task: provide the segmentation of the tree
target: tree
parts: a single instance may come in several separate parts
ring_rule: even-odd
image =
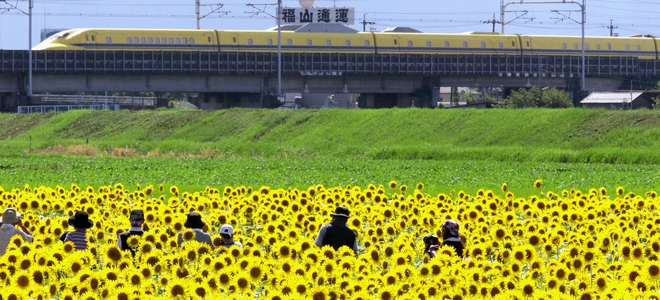
[[[458,106],[460,99],[461,96],[460,95],[457,87],[451,87],[451,93],[450,106]]]
[[[568,95],[565,91],[554,88],[547,88],[543,90],[535,86],[529,89],[522,88],[517,90],[512,91],[511,95],[498,105],[499,107],[510,108],[544,107],[547,108],[560,108],[573,107]]]

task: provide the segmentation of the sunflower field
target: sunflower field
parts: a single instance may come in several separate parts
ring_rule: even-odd
[[[24,224],[34,233],[34,243],[25,243],[19,238],[13,238],[4,256],[0,257],[0,294],[3,299],[147,299],[151,298],[308,299],[531,299],[658,298],[660,236],[658,232],[660,200],[654,190],[641,195],[625,191],[622,186],[611,192],[602,187],[580,190],[544,191],[541,180],[532,183],[537,193],[527,197],[516,196],[505,184],[495,190],[479,189],[472,195],[461,190],[433,195],[425,193],[423,182],[409,186],[392,181],[378,185],[329,187],[311,184],[307,189],[233,186],[220,189],[211,187],[195,192],[180,192],[176,186],[152,186],[129,188],[120,184],[96,187],[26,186],[20,189],[0,190],[0,207],[14,207],[23,214]],[[357,232],[360,249],[357,258],[349,248],[318,248],[312,243],[320,227],[328,221],[337,204],[347,206],[352,212],[348,225]],[[423,237],[432,233],[438,237],[441,223],[448,218],[457,219],[466,238],[465,259],[458,258],[451,248],[443,247],[438,257],[430,259],[424,253]],[[95,225],[87,231],[90,249],[77,252],[71,243],[62,243],[57,238],[68,229],[67,218],[78,210],[86,211]],[[185,230],[183,223],[189,211],[201,212],[216,249],[191,241],[177,246],[176,235]],[[127,240],[137,251],[135,257],[116,248],[117,234],[129,229],[128,215],[132,209],[143,209],[145,213],[144,236]],[[225,222],[234,225],[236,238],[244,247],[223,248],[218,230]]]

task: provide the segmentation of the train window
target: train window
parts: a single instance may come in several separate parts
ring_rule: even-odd
[[[589,50],[589,44],[585,44],[585,50]]]
[[[637,45],[636,48],[637,51],[641,51],[641,49],[640,45]]]
[[[397,45],[398,44],[398,40],[396,39],[394,39],[394,45]]]
[[[609,42],[607,45],[607,49],[609,50],[613,49],[611,47],[611,45]]]
[[[139,43],[138,40],[138,38],[137,37],[133,37],[133,43],[135,44]]]
[[[106,37],[106,43],[108,44],[112,43],[111,38],[110,37]]]
[[[575,43],[573,46],[574,50],[578,50],[578,44]]]
[[[499,42],[499,45],[498,45],[501,50],[503,47],[503,43],[501,42]]]
[[[168,41],[169,44],[174,44],[174,42],[173,38],[169,38]]]
[[[183,44],[188,44],[188,42],[187,38],[183,38],[182,41],[183,39]]]
[[[370,46],[370,44],[369,40],[365,40],[365,46]]]
[[[92,41],[95,41],[95,37],[93,34],[91,37]]]
[[[132,43],[132,40],[129,36],[127,39],[126,37],[126,41],[128,44]]]
[[[530,42],[528,41],[526,41],[526,46],[529,47],[530,46]]]
[[[176,44],[181,44],[181,39],[179,38],[174,39],[176,40]]]
[[[288,45],[292,45],[292,40],[290,39],[288,39],[287,42]]]
[[[346,46],[351,46],[351,44],[350,40],[346,40]]]
[[[567,46],[564,42],[562,45],[562,49],[567,49]]]
[[[142,44],[146,44],[146,40],[143,36],[141,39],[141,42]]]
[[[446,40],[444,44],[445,46],[445,47],[449,48],[450,47],[450,43],[447,41]]]
[[[252,38],[248,38],[247,43],[249,44],[247,45],[252,45],[253,43],[253,42]]]
[[[427,41],[426,44],[427,47],[431,47],[431,42],[429,41]]]
[[[153,38],[149,37],[148,39],[148,43],[151,44],[153,43]]]
[[[408,41],[408,47],[413,47],[413,42],[412,41]]]
[[[596,44],[596,50],[600,50],[601,49],[600,44]]]
[[[515,41],[512,41],[512,46],[515,47]]]
[[[310,39],[307,40],[307,45],[310,46],[312,45],[312,40]]]
[[[486,46],[485,42],[481,42],[481,48],[486,48]]]
[[[233,42],[234,43],[238,42],[237,41],[236,37],[234,37],[232,38]]]
[[[326,40],[326,44],[327,46],[331,46],[332,45],[331,40]]]
[[[630,46],[629,45],[625,45],[625,50],[628,51],[630,50]]]
[[[191,43],[189,44],[195,44],[194,38],[190,38],[189,42]]]
[[[272,39],[268,39],[268,45],[273,45],[273,40]]]
[[[155,44],[160,44],[160,38],[155,38]]]
[[[468,43],[467,42],[463,42],[463,47],[466,48],[468,47]]]
[[[85,37],[86,42],[87,41],[89,41],[89,37],[87,34]]]
[[[207,37],[207,40],[210,44],[211,40],[211,37],[209,37],[211,36]]]

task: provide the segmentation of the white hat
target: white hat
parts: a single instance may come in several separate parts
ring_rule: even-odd
[[[1,222],[4,224],[13,224],[18,222],[21,215],[21,214],[17,212],[14,208],[6,208],[2,213],[2,218]]]
[[[232,226],[228,224],[225,224],[221,226],[220,233],[223,234],[233,235],[234,231],[233,227]]]

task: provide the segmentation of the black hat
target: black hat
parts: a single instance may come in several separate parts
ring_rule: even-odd
[[[69,218],[69,224],[76,228],[84,228],[84,229],[92,227],[94,223],[90,220],[89,219],[88,214],[84,211],[77,211],[74,216]]]
[[[349,209],[343,206],[337,206],[335,212],[330,214],[331,216],[335,217],[339,217],[350,218],[350,213]]]
[[[190,212],[187,216],[187,218],[184,224],[185,228],[195,228],[199,229],[207,225],[202,221],[201,215],[197,212]]]

